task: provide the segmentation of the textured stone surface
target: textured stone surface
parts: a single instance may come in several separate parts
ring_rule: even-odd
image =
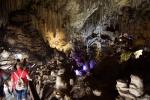
[[[17,23],[23,19],[25,22],[25,19],[33,19],[29,21],[32,21],[37,30],[39,30],[42,35],[44,39],[52,48],[56,48],[60,50],[61,51],[66,51],[66,48],[71,48],[73,47],[69,44],[71,43],[67,44],[71,39],[68,37],[76,36],[75,33],[80,33],[83,38],[92,33],[92,32],[101,33],[107,29],[105,28],[110,29],[107,31],[118,31],[116,25],[119,26],[119,33],[126,32],[132,34],[139,33],[144,35],[141,36],[148,38],[149,38],[149,34],[148,36],[149,30],[149,0],[95,0],[91,0],[87,2],[86,0],[52,0],[44,0],[46,1],[38,0],[27,0],[29,1],[19,0],[21,1],[15,0],[12,4],[12,0],[1,0],[1,5],[2,3],[1,10],[1,18],[0,16],[1,21],[4,25],[12,22],[9,22],[8,17],[12,11],[15,11],[21,9],[28,11],[26,15],[25,13],[22,17],[16,15],[16,18],[17,19],[13,18],[11,20],[15,22],[16,19],[19,21]],[[146,42],[140,37],[141,42],[140,43],[135,41],[136,46],[137,45],[141,45]],[[64,37],[57,41],[53,41],[58,37]],[[27,16],[28,14],[33,15],[31,16]],[[102,27],[98,29],[97,27]],[[108,32],[106,31],[106,33],[110,33]],[[55,44],[56,42],[56,45],[52,45]],[[6,9],[5,11],[3,10]],[[65,39],[67,38],[68,40]]]
[[[41,98],[49,98],[53,91],[57,73],[58,69],[53,65],[54,60],[49,57],[54,57],[55,61],[58,56],[54,54],[57,54],[50,48],[55,48],[60,51],[67,52],[74,47],[87,46],[88,43],[91,43],[94,48],[96,44],[97,57],[99,60],[101,50],[111,53],[117,49],[119,53],[121,48],[129,47],[127,44],[129,36],[133,37],[133,47],[138,47],[149,46],[150,32],[150,0],[0,0],[0,38],[0,53],[1,53],[5,50],[11,53],[7,59],[5,59],[0,55],[0,65],[6,69],[11,66],[12,67],[15,63],[14,57],[15,58],[14,54],[18,53],[23,53],[29,57],[32,64],[36,62],[37,66],[33,68],[33,71],[31,71],[31,74],[35,80],[35,85],[38,92]],[[75,90],[72,92],[76,92],[80,84],[82,88],[79,93],[73,96],[77,97],[84,96],[88,94],[92,93],[92,89],[87,86],[84,86],[84,83],[77,82],[74,86]],[[95,38],[91,37],[88,42],[86,40],[92,33],[96,33],[97,35]],[[115,38],[122,41],[116,42],[115,43]],[[46,89],[50,90],[45,95]],[[127,33],[127,37],[123,36]]]

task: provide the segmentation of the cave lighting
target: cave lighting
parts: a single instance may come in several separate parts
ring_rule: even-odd
[[[90,60],[89,66],[90,64],[90,69],[93,69],[96,65],[96,61],[92,59],[93,60]]]
[[[22,59],[23,58],[22,54],[18,53],[19,54],[15,54],[15,58],[18,59]]]
[[[137,59],[143,54],[143,50],[141,49],[134,52],[134,54],[136,59]]]
[[[54,32],[50,32],[50,31],[45,33],[46,37],[46,39],[47,39],[50,46],[50,47],[55,48],[60,51],[66,52],[72,48],[72,44],[68,41],[66,37],[68,36],[64,33],[65,32],[59,31],[57,30],[56,36],[55,34],[54,36]]]
[[[83,70],[85,71],[89,70],[88,69],[86,65],[83,65]]]
[[[82,76],[82,74],[79,70],[75,70],[75,74],[78,76]]]
[[[4,49],[2,53],[1,54],[1,56],[4,58],[8,58],[9,56],[11,54],[6,51]]]

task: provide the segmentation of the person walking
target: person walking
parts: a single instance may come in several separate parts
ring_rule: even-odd
[[[8,79],[8,75],[4,70],[0,68],[0,100],[2,100],[3,99],[5,95],[4,90],[4,84],[7,79]]]
[[[12,89],[15,93],[16,95],[17,100],[27,100],[27,95],[29,80],[31,80],[29,76],[28,71],[26,68],[23,68],[20,62],[20,60],[17,60],[17,62],[15,66],[14,65],[14,70],[11,75]]]

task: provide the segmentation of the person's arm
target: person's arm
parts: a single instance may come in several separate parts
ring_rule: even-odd
[[[27,79],[27,80],[32,81],[32,80],[29,75],[29,73],[27,69],[24,69],[24,73]]]
[[[29,81],[33,81],[32,80],[28,74],[26,76]]]
[[[13,92],[14,81],[13,77],[14,79],[13,72],[11,75],[11,78],[10,82],[11,80],[10,85],[10,91]]]

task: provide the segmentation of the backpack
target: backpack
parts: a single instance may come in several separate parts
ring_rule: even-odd
[[[26,86],[22,78],[22,77],[24,70],[23,70],[20,76],[20,78],[16,73],[15,71],[14,73],[18,79],[16,85],[15,89],[18,90],[25,90],[26,88]]]

